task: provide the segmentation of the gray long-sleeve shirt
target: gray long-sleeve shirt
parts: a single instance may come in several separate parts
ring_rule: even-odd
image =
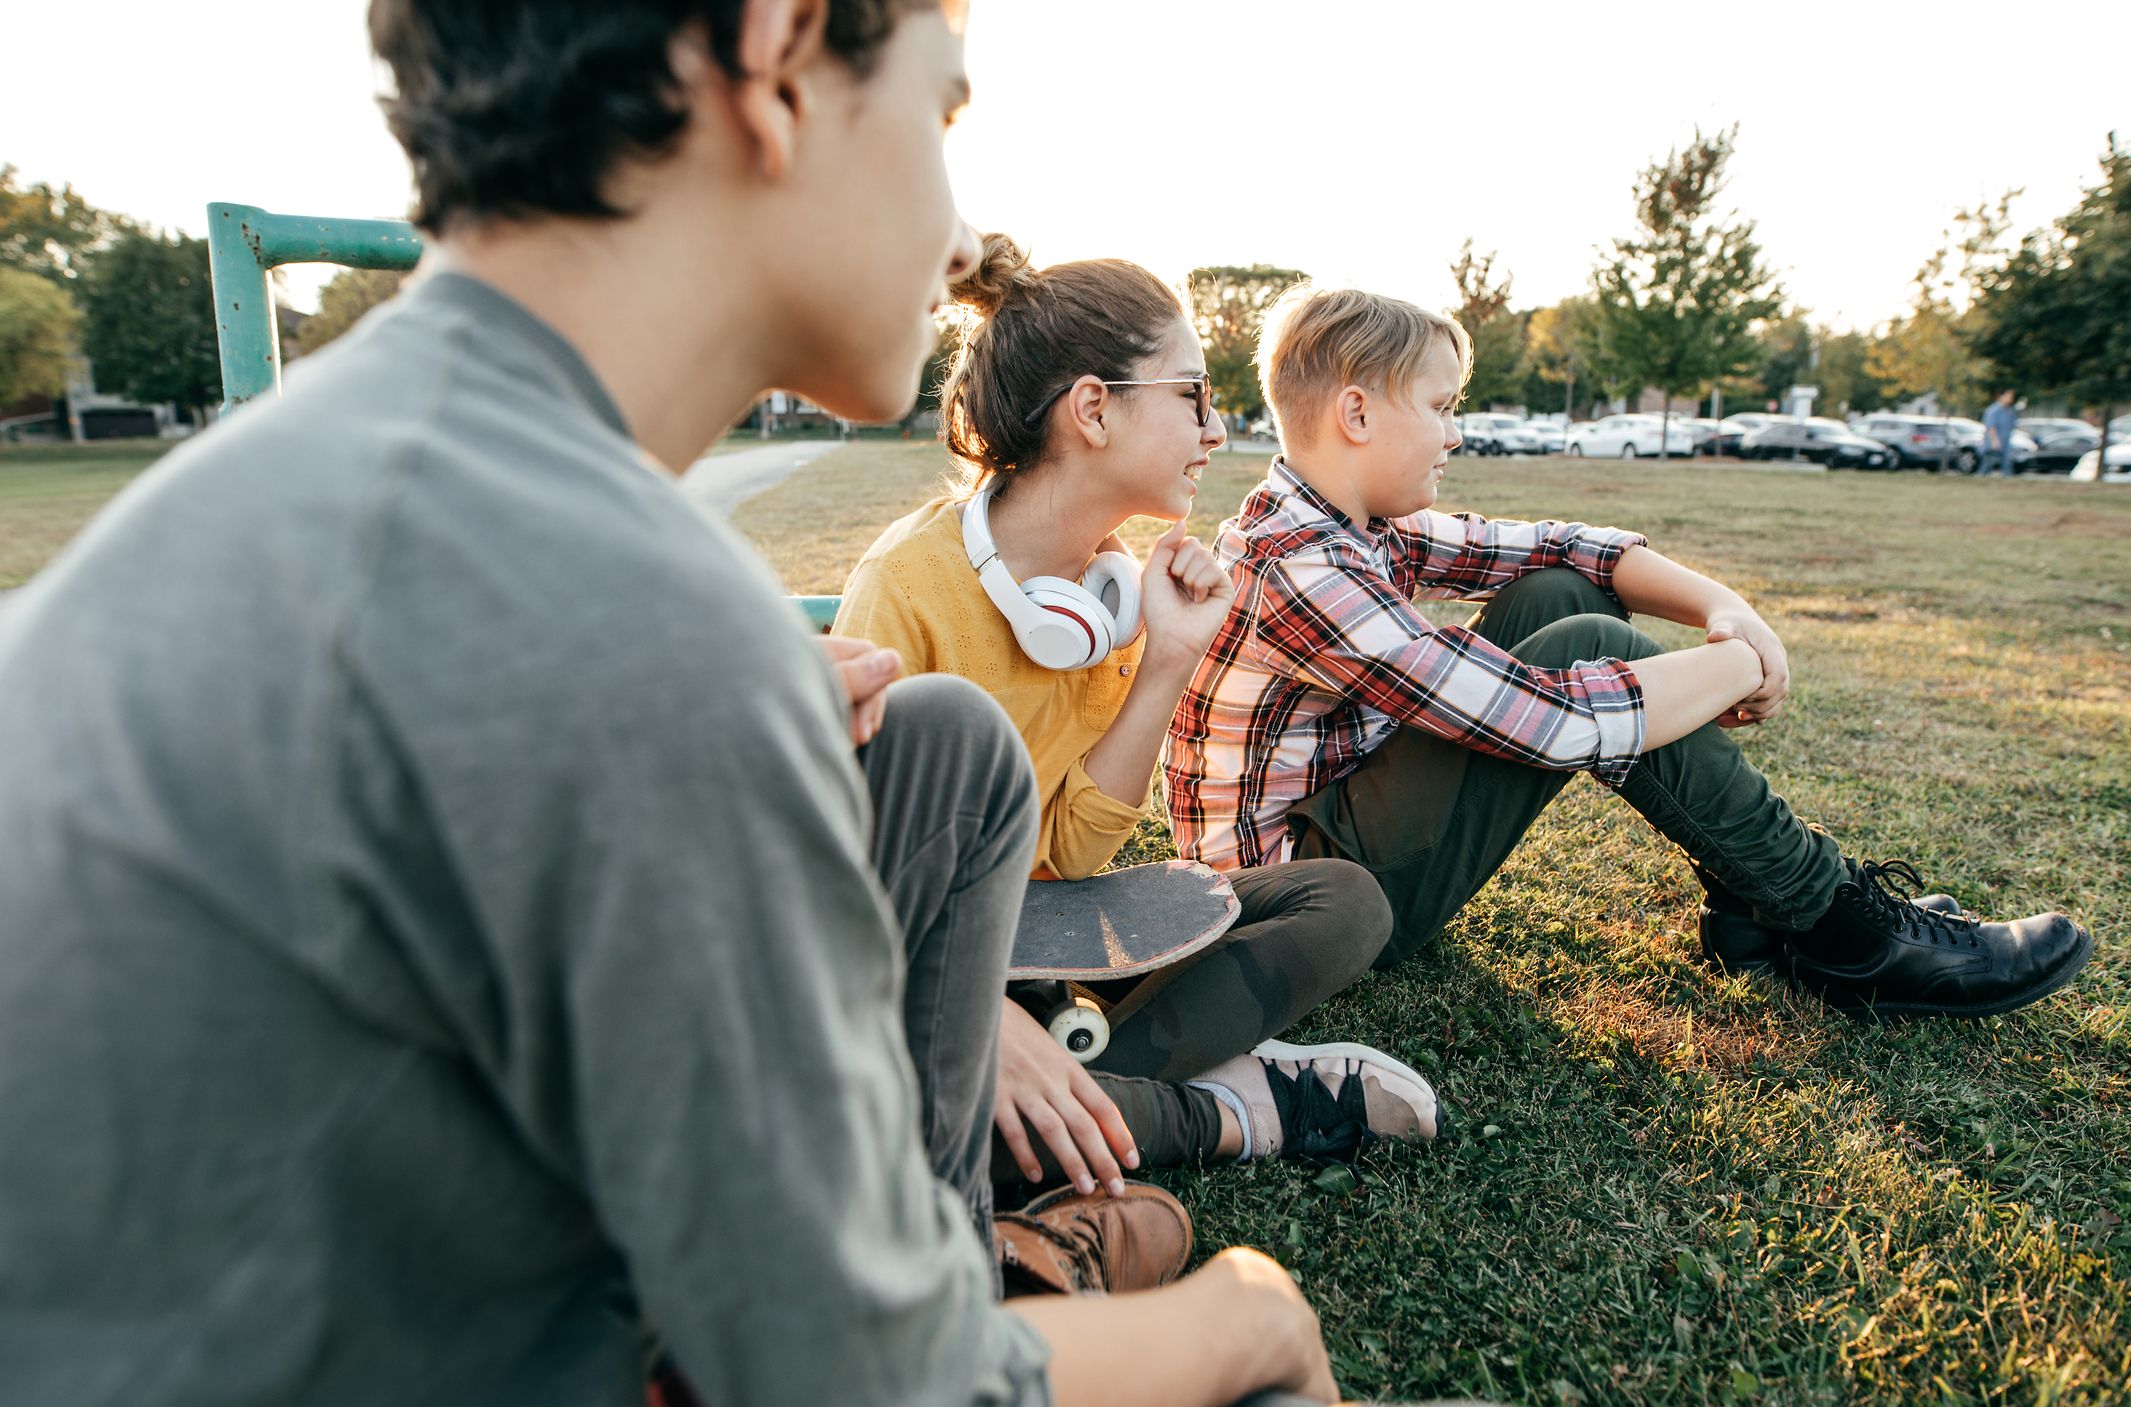
[[[249,409],[145,474],[0,616],[0,1402],[641,1403],[641,1321],[654,1320],[708,1403],[1025,1402],[1045,1397],[1041,1341],[990,1301],[988,1269],[957,1198],[928,1174],[899,1019],[900,942],[866,859],[867,808],[835,683],[763,567],[643,458],[588,368],[556,333],[485,284],[449,274],[425,280],[303,371],[281,403]]]

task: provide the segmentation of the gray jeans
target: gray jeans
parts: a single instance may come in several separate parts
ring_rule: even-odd
[[[874,805],[873,864],[903,929],[908,960],[903,1003],[907,1039],[920,1086],[924,1137],[935,1173],[962,1193],[984,1244],[991,1244],[991,1130],[1000,1004],[1027,877],[1034,862],[1039,816],[1033,772],[1025,747],[1002,709],[980,688],[954,676],[926,675],[891,685],[882,730],[858,755]]]

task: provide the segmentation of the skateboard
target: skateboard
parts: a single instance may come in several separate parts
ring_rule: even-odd
[[[1236,921],[1241,905],[1228,881],[1202,863],[1176,860],[1137,865],[1078,881],[1032,881],[1027,887],[1007,977],[1017,985],[1016,997],[1082,1064],[1094,1060],[1107,1046],[1110,1030],[1150,1000],[1185,960],[1217,942]],[[1108,1004],[1078,985],[1133,979],[1141,979],[1123,998]]]

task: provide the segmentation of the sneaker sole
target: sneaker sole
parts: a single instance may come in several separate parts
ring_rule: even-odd
[[[1252,1049],[1251,1055],[1261,1058],[1305,1063],[1309,1060],[1328,1056],[1353,1059],[1374,1064],[1399,1074],[1427,1091],[1440,1127],[1440,1102],[1431,1082],[1418,1072],[1379,1049],[1352,1042],[1334,1042],[1308,1046],[1268,1039]]]
[[[1876,1023],[1889,1019],[1906,1019],[1939,1016],[1979,1018],[2008,1013],[2026,1006],[2063,988],[2083,969],[2092,954],[2092,934],[2081,927],[2079,948],[2053,973],[2030,988],[1992,1002],[1961,1005],[1933,1003],[1875,1003],[1851,997],[1827,995],[1793,976],[1791,984],[1811,994],[1827,1005],[1861,1022]]]

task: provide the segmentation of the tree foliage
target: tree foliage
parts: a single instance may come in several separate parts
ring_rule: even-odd
[[[63,393],[76,356],[79,315],[71,296],[48,280],[16,268],[0,267],[0,408],[33,396],[55,397]]]
[[[207,241],[190,237],[171,237],[131,230],[88,261],[81,280],[85,349],[100,389],[146,403],[172,402],[194,412],[221,399],[221,387]]]
[[[1977,328],[1975,301],[1987,269],[2002,256],[2002,242],[2010,223],[2009,206],[2017,192],[2009,192],[1994,205],[1958,210],[1940,248],[1925,261],[1914,277],[1910,309],[1873,344],[1866,363],[1868,374],[1900,396],[1932,395],[1945,415],[1975,409],[1984,397],[1989,369],[1967,343]]]
[[[1583,385],[1586,401],[1599,386],[1592,373],[1597,332],[1594,299],[1579,295],[1532,311],[1527,318],[1520,372],[1526,405],[1551,410],[1557,404],[1570,413],[1575,409],[1577,386]]]
[[[1822,392],[1818,404],[1827,414],[1860,413],[1883,409],[1889,402],[1885,387],[1867,370],[1873,341],[1867,334],[1849,332],[1838,334],[1823,334],[1819,350],[1819,365],[1813,375]]]
[[[397,294],[407,275],[402,271],[349,268],[341,271],[321,289],[319,311],[304,320],[297,336],[297,346],[307,355],[318,350],[350,329],[364,314]]]
[[[1509,311],[1513,277],[1505,272],[1498,282],[1493,275],[1499,252],[1476,255],[1472,239],[1467,238],[1450,270],[1460,298],[1456,307],[1449,310],[1465,329],[1472,342],[1473,372],[1466,389],[1466,401],[1476,407],[1523,401],[1521,368],[1528,315]]]
[[[1975,350],[1997,370],[2001,379],[2102,409],[2104,413],[2131,401],[2131,152],[2112,135],[2101,161],[2101,180],[2048,229],[2031,233],[2008,259],[1984,272],[1972,335]]]
[[[1693,143],[1645,169],[1634,186],[1638,232],[1616,241],[1593,275],[1600,370],[1615,385],[1655,387],[1670,396],[1696,397],[1721,378],[1741,372],[1756,362],[1755,324],[1776,314],[1781,296],[1772,275],[1764,266],[1753,223],[1714,211],[1738,128],[1704,136],[1697,130]]]
[[[24,187],[18,183],[16,167],[0,164],[0,265],[22,270],[66,287],[79,277],[84,261],[122,234],[137,228],[130,219],[94,208],[68,184],[56,189],[45,183]]]
[[[1299,270],[1254,263],[1248,266],[1211,266],[1194,269],[1187,280],[1193,325],[1204,347],[1213,393],[1222,412],[1252,420],[1264,414],[1265,407],[1254,361],[1264,314],[1285,290],[1309,277]]]

